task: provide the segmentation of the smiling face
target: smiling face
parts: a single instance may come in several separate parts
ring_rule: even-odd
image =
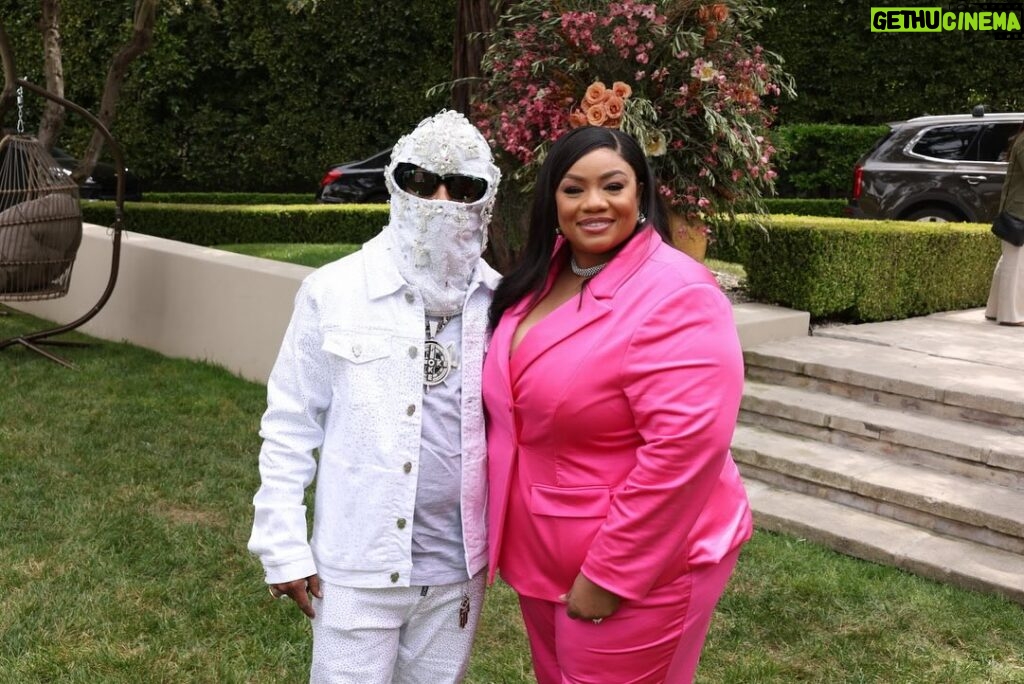
[[[585,268],[609,261],[620,246],[624,244],[637,227],[640,190],[635,173],[629,164],[613,148],[599,148],[581,157],[566,173],[558,185],[555,194],[558,224],[569,243],[577,265]]]

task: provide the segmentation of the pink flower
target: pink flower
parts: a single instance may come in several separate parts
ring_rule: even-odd
[[[676,210],[695,219],[716,214],[737,199],[745,199],[770,188],[772,149],[765,135],[776,113],[762,99],[788,91],[775,58],[751,41],[747,15],[734,13],[726,0],[702,0],[692,3],[657,2],[653,0],[516,0],[516,20],[502,19],[483,61],[486,85],[481,90],[472,117],[516,177],[528,180],[551,142],[569,129],[585,125],[616,127],[628,120],[660,178],[657,191]],[[710,132],[704,122],[712,114],[726,125],[727,135]]]

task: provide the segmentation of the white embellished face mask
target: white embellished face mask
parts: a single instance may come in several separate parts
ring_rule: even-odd
[[[490,149],[480,132],[460,113],[444,111],[425,120],[411,133],[401,138],[395,146],[385,178],[391,196],[390,219],[384,233],[404,279],[421,293],[428,314],[448,317],[461,311],[472,275],[486,246],[486,235],[500,174],[493,162]],[[442,184],[451,200],[428,199]]]

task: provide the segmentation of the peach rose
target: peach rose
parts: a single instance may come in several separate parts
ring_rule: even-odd
[[[625,99],[631,96],[632,92],[631,88],[627,83],[619,81],[613,82],[612,92],[621,99]]]
[[[587,123],[591,125],[598,126],[604,125],[608,118],[607,110],[603,104],[596,104],[586,108],[586,113]]]
[[[624,109],[624,103],[622,97],[610,92],[604,104],[608,117],[616,120],[621,119]]]
[[[588,124],[588,117],[581,109],[575,109],[570,114],[570,124],[572,128],[577,128]]]
[[[594,105],[600,103],[605,99],[606,87],[602,82],[598,81],[591,84],[587,89],[583,99],[583,105]]]

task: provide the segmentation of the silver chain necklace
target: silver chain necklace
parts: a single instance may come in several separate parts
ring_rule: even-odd
[[[594,276],[603,270],[608,264],[608,262],[603,263],[587,268],[582,268],[577,264],[574,256],[570,256],[570,268],[575,275],[586,278],[589,278]]]

